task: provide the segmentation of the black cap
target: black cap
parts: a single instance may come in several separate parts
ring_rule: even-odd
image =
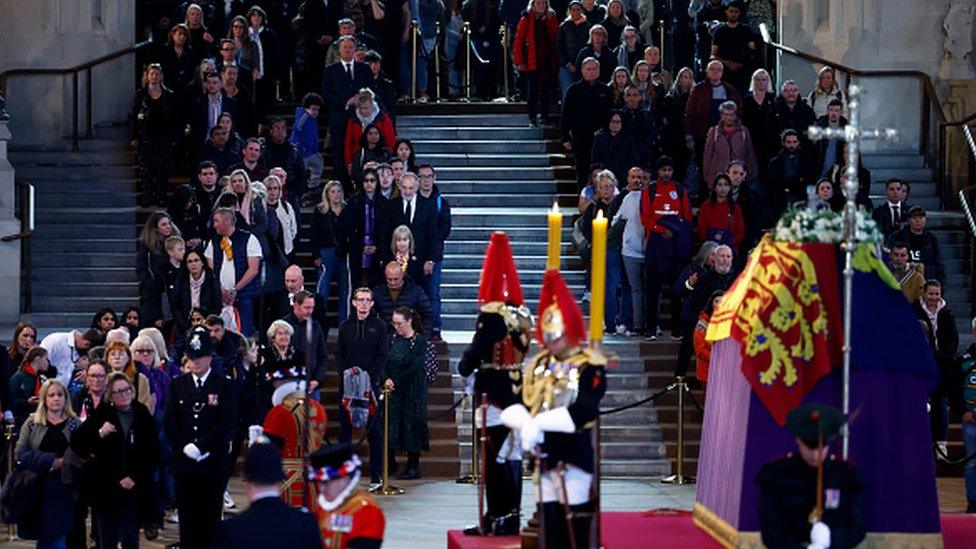
[[[195,359],[200,357],[213,355],[214,351],[213,342],[207,329],[202,326],[197,326],[190,330],[187,336],[187,346],[185,354],[188,358]]]
[[[374,50],[367,50],[364,58],[364,62],[368,63],[377,62],[382,62],[382,57],[379,53]]]
[[[353,454],[350,444],[346,443],[339,443],[337,444],[324,444],[309,456],[309,462],[312,468],[319,469],[325,467],[340,469],[344,463],[351,460]]]
[[[660,169],[667,166],[673,168],[674,164],[672,158],[666,155],[662,155],[664,156],[659,157],[656,163],[656,169]]]
[[[823,441],[825,445],[834,439],[839,433],[844,423],[844,416],[839,410],[831,406],[822,404],[804,404],[792,410],[787,416],[786,427],[793,435],[800,439],[808,446],[812,448],[818,447],[822,428]]]
[[[913,206],[908,210],[907,215],[909,218],[918,216],[925,217],[926,215],[926,211],[923,207],[919,206]]]
[[[266,441],[260,441],[251,446],[244,460],[243,476],[246,481],[256,484],[265,485],[278,484],[284,477],[282,462],[278,449],[272,444]]]

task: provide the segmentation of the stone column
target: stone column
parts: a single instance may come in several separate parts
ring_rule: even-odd
[[[21,240],[15,240],[10,242],[0,242],[0,323],[15,322],[20,314],[20,302]],[[15,215],[15,184],[14,171],[7,157],[7,142],[12,138],[8,128],[9,119],[3,107],[3,101],[0,97],[0,236],[12,235],[20,232],[21,224]]]

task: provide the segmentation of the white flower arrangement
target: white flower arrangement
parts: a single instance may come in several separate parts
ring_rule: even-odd
[[[773,232],[773,240],[783,242],[802,242],[841,243],[844,239],[844,218],[843,213],[834,212],[828,209],[818,210],[791,207],[780,219]],[[856,241],[860,243],[880,244],[883,240],[883,236],[869,212],[860,208],[856,214]]]

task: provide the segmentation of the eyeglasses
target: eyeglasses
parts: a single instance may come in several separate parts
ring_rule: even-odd
[[[87,373],[87,377],[91,379],[105,379],[107,376],[104,374],[93,374],[89,373],[88,375]]]
[[[434,174],[419,174],[418,177],[420,179],[430,179],[434,178]]]
[[[364,178],[364,182],[373,182],[373,183],[377,182],[376,178]]]
[[[132,392],[133,391],[131,387],[128,386],[123,388],[112,391],[113,396],[114,395],[124,395]]]
[[[197,258],[198,259],[187,259],[187,262],[188,264],[193,263],[200,263],[201,261],[201,260]]]
[[[155,352],[155,349],[135,349],[132,351],[136,354],[151,354]]]

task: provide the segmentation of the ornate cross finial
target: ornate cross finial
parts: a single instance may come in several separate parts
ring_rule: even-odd
[[[844,174],[847,180],[843,182],[843,191],[846,201],[843,214],[845,263],[844,274],[843,342],[843,393],[842,397],[843,411],[845,418],[849,417],[850,409],[851,332],[853,299],[853,255],[857,245],[857,208],[856,199],[859,187],[858,174],[858,162],[861,140],[884,140],[889,141],[898,139],[898,131],[890,128],[878,129],[864,129],[860,127],[859,115],[861,89],[852,82],[848,89],[848,105],[850,117],[848,124],[842,128],[822,128],[818,126],[811,126],[808,130],[808,135],[811,140],[831,139],[844,140],[847,144],[846,170]],[[849,431],[845,422],[842,432],[842,455],[845,460],[849,456]]]

